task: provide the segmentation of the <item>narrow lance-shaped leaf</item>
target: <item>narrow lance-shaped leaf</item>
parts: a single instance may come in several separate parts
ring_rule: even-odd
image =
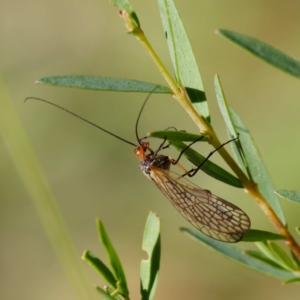
[[[140,271],[141,281],[141,290],[142,300],[149,300],[153,299],[155,291],[157,284],[159,271],[160,261],[160,251],[161,253],[160,244],[160,222],[158,217],[154,213],[150,212],[145,227],[143,240],[142,249],[147,252],[148,258],[149,259],[143,260],[142,259]]]
[[[300,278],[298,277],[299,278],[295,278],[288,280],[284,281],[284,284],[288,284],[293,283],[300,282]]]
[[[237,136],[237,131],[230,115],[229,109],[221,83],[218,74],[216,74],[214,78],[214,84],[216,95],[217,101],[221,112],[228,130],[232,138],[238,137]]]
[[[205,92],[197,89],[191,88],[186,86],[185,88],[189,98],[193,106],[198,113],[199,115],[203,115],[208,120],[206,121],[211,122],[211,118],[210,116],[206,116],[206,108],[208,112],[208,109],[206,97],[206,96]]]
[[[116,78],[105,77],[95,76],[62,76],[48,77],[42,78],[36,81],[36,83],[41,84],[63,87],[83,89],[101,91],[129,92],[157,93],[171,93],[170,89],[164,86],[147,82],[140,81],[128,79]]]
[[[271,240],[284,240],[286,237],[282,235],[270,232],[258,230],[254,230],[252,229],[245,233],[242,240],[244,242],[255,242]]]
[[[256,245],[261,251],[263,253],[270,259],[281,266],[285,269],[289,271],[296,269],[291,260],[280,246],[274,242],[270,241],[271,242],[257,242],[255,243]]]
[[[267,257],[265,254],[259,251],[250,250],[246,250],[244,253],[249,256],[258,260],[261,262],[266,264],[270,266],[271,267],[281,270],[286,270],[283,267]]]
[[[257,183],[260,191],[280,219],[283,224],[287,224],[286,223],[283,212],[278,199],[274,192],[274,188],[272,182],[262,161],[260,157],[257,149],[250,133],[238,115],[234,111],[231,107],[230,110],[230,114],[232,118],[232,121],[240,135],[240,139],[246,159],[249,165],[249,169],[254,182]]]
[[[298,269],[300,270],[300,261],[292,251],[291,250],[291,255],[294,262]]]
[[[117,254],[114,248],[102,223],[101,220],[97,220],[98,231],[100,239],[107,253],[109,260],[114,272],[114,277],[117,278],[117,287],[119,290],[120,294],[127,296],[129,295],[126,278],[121,263]]]
[[[263,254],[273,261],[277,262],[277,259],[269,245],[266,241],[261,241],[263,242],[256,242],[255,244]],[[280,262],[277,263],[280,264]]]
[[[300,76],[300,61],[297,60],[291,57],[279,50],[268,44],[256,39],[242,34],[227,30],[221,29],[216,32],[227,38],[231,41],[235,43],[251,53],[283,71],[288,73],[299,78]]]
[[[199,114],[204,116],[209,122],[209,112],[203,85],[202,81],[190,43],[185,29],[175,5],[172,0],[158,0],[159,8],[162,22],[173,66],[178,84],[183,87],[193,89],[198,92],[192,94],[188,92],[190,98],[195,108]]]
[[[230,139],[235,138],[239,135],[238,134],[235,126],[232,120],[229,109],[223,89],[218,75],[215,75],[214,79],[214,83],[217,101],[221,112],[228,130]],[[249,170],[248,165],[241,143],[239,139],[236,139],[231,145],[234,151],[234,153],[241,169],[242,169],[248,174],[249,178],[251,178],[251,174]]]
[[[274,277],[278,278],[282,280],[288,280],[293,279],[298,277],[290,272],[281,270],[271,267],[266,264],[244,254],[244,250],[234,245],[220,242],[212,239],[202,234],[199,231],[192,229],[183,228],[181,229],[191,237],[201,242],[205,245],[212,249],[241,264],[252,269]]]
[[[148,133],[148,136],[151,137],[155,137],[163,139],[167,138],[167,140],[177,141],[181,141],[192,142],[198,140],[200,141],[198,142],[206,142],[210,139],[207,137],[203,136],[203,139],[201,135],[198,135],[194,134],[178,131],[155,131],[157,132],[152,132]],[[199,140],[200,138],[202,139],[200,140]]]
[[[107,294],[112,295],[114,296],[109,296],[111,297],[115,300],[124,300],[124,298],[118,295],[115,295],[113,294],[116,294],[116,291],[115,291],[111,288],[110,287],[105,285],[104,288],[104,290]]]
[[[295,203],[300,204],[300,193],[299,191],[285,190],[276,190],[275,193],[276,194],[280,197],[287,200],[291,201]]]
[[[202,171],[216,179],[233,186],[235,187],[242,188],[243,186],[239,179],[235,177],[231,174],[209,160],[205,162],[201,168],[201,172]],[[184,153],[183,155],[191,162],[196,166],[199,166],[206,158],[194,150],[190,148],[188,148]],[[179,141],[170,141],[170,144],[174,146],[180,151],[186,148],[188,146],[187,145]]]
[[[296,268],[293,263],[292,261],[287,254],[277,243],[271,241],[267,243],[269,243],[269,246],[277,260],[277,262],[281,262],[279,263],[288,270],[296,270]]]
[[[85,251],[82,257],[82,259],[88,263],[90,265],[103,277],[106,282],[116,289],[117,287],[116,282],[118,281],[117,280],[109,269],[100,259],[96,257],[89,251]]]
[[[107,292],[100,288],[101,287],[96,286],[96,289],[101,296],[102,296],[104,300],[115,300],[115,298],[110,296],[111,295],[107,294]]]

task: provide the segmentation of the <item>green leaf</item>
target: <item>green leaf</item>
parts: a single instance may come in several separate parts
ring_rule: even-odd
[[[111,295],[107,294],[107,292],[100,288],[101,287],[96,286],[96,289],[98,292],[103,298],[103,299],[108,300],[115,300],[115,298],[110,296]]]
[[[286,284],[298,282],[300,282],[300,278],[298,277],[299,278],[295,278],[288,280],[287,280],[282,283]]]
[[[243,123],[239,116],[236,114],[232,108],[230,108],[230,114],[232,118],[232,121],[240,135],[240,139],[246,159],[249,165],[249,168],[253,181],[257,183],[260,191],[280,219],[283,224],[287,224],[286,223],[283,212],[278,199],[274,192],[274,188],[272,182],[262,161],[260,157],[257,149],[250,133]]]
[[[291,250],[291,255],[293,260],[295,264],[298,268],[299,270],[300,268],[300,261],[292,251]]]
[[[222,114],[229,133],[229,138],[232,139],[237,137],[238,136],[237,131],[235,125],[232,120],[227,102],[225,96],[220,80],[219,76],[215,75],[214,79],[214,83],[217,100],[220,110]],[[248,164],[240,141],[238,138],[233,144],[232,142],[232,146],[234,149],[234,153],[239,164],[239,165],[248,175],[250,178],[250,172],[248,168]]]
[[[295,275],[289,272],[276,269],[265,264],[255,259],[244,254],[244,250],[234,245],[220,242],[212,239],[202,234],[198,230],[183,228],[181,229],[191,237],[201,242],[205,245],[212,249],[237,262],[242,264],[242,265],[271,276],[278,278],[282,280],[289,280],[297,277]]]
[[[185,29],[175,5],[172,0],[158,0],[161,18],[173,66],[178,84],[183,87],[197,90],[197,101],[193,103],[195,99],[192,95],[191,100],[197,112],[208,120],[209,120],[209,112],[203,85],[202,81],[190,43]]]
[[[133,92],[156,93],[171,93],[170,89],[166,87],[152,83],[134,80],[129,79],[115,78],[95,76],[77,76],[59,76],[42,78],[36,81],[36,83],[62,87],[64,87],[93,90],[102,91],[128,92]]]
[[[288,270],[296,270],[296,269],[292,261],[286,253],[277,243],[273,242],[269,241],[271,242],[268,242],[269,246],[273,253],[278,263]]]
[[[256,56],[261,59],[278,68],[296,77],[300,77],[300,62],[297,60],[287,55],[281,51],[263,42],[251,37],[238,33],[227,30],[222,30],[217,31],[217,32],[230,40]]]
[[[300,193],[299,191],[285,190],[276,190],[274,193],[278,195],[280,197],[287,200],[294,202],[298,204],[300,204]]]
[[[100,259],[96,257],[89,251],[85,251],[82,257],[82,259],[88,263],[90,265],[103,277],[106,282],[115,288],[117,288],[116,281],[117,283],[117,280],[109,269]]]
[[[243,188],[243,186],[239,179],[235,177],[217,165],[212,162],[208,160],[205,163],[201,168],[201,170],[210,176],[214,178],[230,185],[235,186],[233,187]],[[190,148],[188,148],[184,153],[183,155],[191,162],[196,166],[199,166],[205,159],[205,157],[198,153],[194,150]],[[186,148],[188,146],[187,145],[179,141],[170,141],[170,144],[180,151]]]
[[[291,271],[295,270],[295,266],[291,260],[284,251],[279,245],[273,242],[257,242],[256,244],[257,246],[267,257],[275,262],[280,265],[287,270]]]
[[[113,269],[114,273],[114,277],[117,278],[117,287],[122,295],[127,296],[129,295],[126,278],[121,263],[117,254],[108,236],[103,224],[102,224],[101,220],[97,220],[98,231],[101,242],[103,245],[107,253],[110,263],[110,264]]]
[[[154,131],[156,132],[152,132],[148,133],[148,136],[151,137],[155,137],[163,139],[167,138],[167,140],[178,141],[183,141],[192,142],[200,138],[201,136],[202,135],[198,135],[184,132],[176,131]],[[204,137],[198,142],[205,142],[209,140],[209,138],[208,137]]]
[[[257,242],[255,243],[258,248],[259,248],[262,253],[270,259],[275,262],[277,262],[277,259],[275,255],[274,257],[274,254],[268,243],[264,241],[260,242]]]
[[[272,240],[284,240],[286,237],[282,235],[265,231],[255,230],[250,230],[244,234],[242,241],[245,242],[254,242]]]
[[[113,3],[112,4],[118,7],[119,11],[127,11],[130,15],[130,21],[132,21],[136,27],[140,27],[140,23],[137,16],[130,3],[126,0],[109,0]]]
[[[185,88],[189,98],[193,106],[198,113],[198,114],[202,115],[203,107],[205,108],[206,108],[206,106],[208,111],[206,96],[204,91],[202,91],[195,89],[187,87]],[[209,123],[211,122],[211,119],[209,115],[208,116],[204,115]]]
[[[295,228],[298,234],[300,235],[300,227],[297,227]]]
[[[276,263],[261,252],[259,251],[250,250],[246,250],[244,253],[249,256],[258,260],[270,266],[271,267],[276,268],[280,270],[286,270],[283,267]]]
[[[154,212],[150,212],[145,226],[143,240],[142,249],[147,252],[148,258],[147,260],[142,260],[140,269],[141,289],[142,300],[149,300],[153,299],[155,291],[157,284],[159,271],[160,261],[161,246],[160,237],[160,222],[158,218]]]
[[[113,5],[117,6],[120,10],[124,10],[124,9],[133,11],[133,9],[129,1],[127,0],[109,0],[111,1]]]
[[[114,290],[110,287],[108,286],[104,286],[104,291],[108,294],[115,300],[123,300],[124,298],[120,296],[118,296],[118,290]]]
[[[230,134],[231,138],[233,138],[237,137],[237,132],[234,124],[231,117],[224,92],[221,84],[219,76],[216,74],[214,78],[214,84],[216,95],[217,100],[219,107],[224,119],[225,123]]]

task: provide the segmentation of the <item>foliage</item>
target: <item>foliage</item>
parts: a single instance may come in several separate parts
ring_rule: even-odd
[[[260,230],[251,230],[244,235],[243,241],[254,242],[259,251],[245,250],[237,246],[219,242],[209,238],[194,229],[182,228],[187,235],[224,255],[229,258],[250,268],[278,278],[286,283],[296,282],[300,280],[300,248],[287,228],[287,222],[277,197],[274,193],[274,189],[271,179],[268,174],[251,135],[239,116],[228,104],[221,83],[219,76],[215,76],[214,81],[217,99],[230,139],[240,137],[232,145],[236,158],[236,162],[222,146],[212,127],[208,104],[199,70],[186,32],[173,0],[158,0],[158,5],[174,71],[174,79],[169,73],[153,49],[142,29],[136,13],[128,1],[124,0],[112,0],[113,4],[117,6],[129,33],[139,41],[148,53],[166,81],[168,86],[163,86],[151,83],[129,79],[83,76],[66,76],[42,78],[37,83],[58,86],[104,91],[113,91],[159,93],[171,95],[179,102],[199,128],[200,134],[206,137],[200,142],[207,142],[217,149],[224,160],[236,175],[234,176],[208,160],[201,169],[214,178],[236,187],[244,189],[257,203],[276,228],[279,234],[267,232]],[[110,286],[104,290],[97,286],[97,289],[105,299],[129,299],[129,293],[123,268],[106,232],[102,223],[98,220],[98,230],[101,241],[108,254],[110,264],[110,268],[88,251],[84,253],[83,259],[99,272]],[[141,291],[142,299],[152,299],[156,288],[159,265],[160,249],[159,222],[154,215],[150,214],[147,223],[143,243],[143,248],[148,254],[150,260],[142,262],[141,269]],[[272,65],[294,76],[299,77],[300,71],[300,63],[292,58],[271,46],[256,39],[230,31],[221,29],[216,32]],[[149,136],[165,139],[179,151],[187,147],[182,141],[196,141],[200,136],[190,133],[161,131],[149,133]],[[183,153],[196,167],[204,161],[204,157],[190,148]],[[275,194],[299,204],[300,193],[286,190],[278,190]],[[278,244],[273,240],[284,240],[291,251],[291,256]]]
[[[116,252],[101,221],[97,219],[97,223],[99,238],[108,255],[111,270],[98,258],[93,255],[90,251],[85,251],[82,258],[84,260],[94,268],[104,279],[109,285],[102,289],[96,285],[96,290],[102,295],[104,299],[129,299],[129,294],[126,277],[122,265]],[[159,271],[160,259],[160,223],[159,219],[155,214],[151,212],[148,217],[145,228],[144,233],[142,248],[148,255],[148,259],[141,262],[140,282],[142,299],[153,299],[157,283]]]

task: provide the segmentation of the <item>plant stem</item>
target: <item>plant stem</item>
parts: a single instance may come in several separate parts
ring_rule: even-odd
[[[178,86],[172,77],[169,73],[164,65],[154,50],[146,37],[143,32],[140,28],[136,28],[137,32],[134,34],[135,36],[141,43],[145,48],[148,53],[153,60],[156,65],[170,87],[173,92],[173,94],[177,94],[180,90]]]
[[[278,217],[274,211],[260,192],[256,183],[252,183],[252,185],[248,187],[245,187],[245,192],[249,194],[256,202],[260,207],[265,214],[273,224],[279,233],[285,236],[286,236],[285,242],[288,247],[290,247],[290,248],[297,258],[300,260],[300,248],[299,246],[291,234]]]
[[[201,135],[205,135],[210,137],[209,143],[216,149],[221,146],[221,144],[212,126],[205,121],[203,117],[196,112],[190,101],[184,88],[177,85],[148,41],[142,30],[139,28],[134,34],[146,49],[161,73],[169,85],[173,92],[173,96],[181,105],[198,127]],[[285,243],[293,252],[300,261],[300,248],[292,236],[263,196],[258,189],[257,184],[251,181],[247,177],[224,147],[221,147],[218,152],[220,155],[228,165],[241,181],[244,187],[245,192],[249,194],[253,198],[276,228],[278,232],[286,237]]]

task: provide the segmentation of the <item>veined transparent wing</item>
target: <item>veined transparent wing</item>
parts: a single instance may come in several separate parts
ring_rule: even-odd
[[[152,167],[151,170],[150,178],[170,201],[173,205],[193,226],[206,235],[214,239],[225,242],[234,243],[240,241],[242,238],[244,233],[250,229],[251,222],[247,214],[238,207],[231,203],[223,199],[212,194],[210,191],[202,189],[186,179],[175,173],[170,171],[165,171],[160,168]]]

